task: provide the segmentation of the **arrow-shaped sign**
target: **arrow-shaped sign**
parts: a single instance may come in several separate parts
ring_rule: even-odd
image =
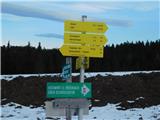
[[[91,83],[81,83],[75,82],[71,83],[55,82],[48,82],[47,85],[47,97],[50,98],[91,98],[92,94],[91,93],[92,89],[91,87]]]
[[[106,39],[105,35],[90,34],[82,34],[68,33],[64,33],[64,43],[67,44],[80,44],[95,45],[101,45],[101,46],[105,45],[106,41],[107,43],[107,37]]]
[[[103,56],[103,47],[101,46],[88,46],[74,45],[64,45],[60,48],[60,52],[61,52],[63,56],[78,56],[89,57],[93,57],[102,58]]]
[[[105,23],[101,22],[86,22],[78,21],[66,20],[64,24],[65,25],[64,28],[65,31],[80,32],[88,32],[99,33],[103,33],[107,31],[108,29],[107,25]]]

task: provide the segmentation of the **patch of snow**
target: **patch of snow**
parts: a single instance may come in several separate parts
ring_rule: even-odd
[[[94,107],[90,110],[89,111],[89,115],[85,116],[83,116],[84,119],[82,120],[138,120],[141,118],[143,118],[143,120],[156,120],[160,119],[160,105],[150,107],[142,109],[143,108],[136,108],[125,110],[117,110],[117,107],[115,107],[119,104],[107,104],[106,106],[100,107]],[[1,118],[4,120],[45,120],[45,109],[44,111],[43,107],[33,108],[22,106],[18,108],[15,107],[20,106],[20,105],[15,103],[11,103],[15,105],[9,106],[11,104],[9,103],[10,104],[2,105],[1,108]],[[78,118],[77,116],[73,116],[72,119],[73,120],[77,120]],[[58,120],[65,120],[65,117],[57,117],[61,119]],[[55,118],[57,118],[56,116]]]
[[[89,72],[85,73],[85,76],[86,78],[91,77],[99,75],[98,74],[102,76],[109,76],[107,75],[119,76],[128,75],[134,73],[147,73],[156,72],[160,72],[160,70],[156,70],[152,71],[132,71],[126,72],[128,71],[124,72]],[[22,76],[22,77],[37,76],[47,76],[45,75],[50,76],[59,76],[62,74],[60,73],[49,73],[45,74],[46,73],[42,74],[23,74],[9,75],[0,75],[1,81],[3,79],[8,80],[12,80],[17,77]],[[80,74],[79,73],[72,73],[72,76],[76,76]]]
[[[144,97],[141,97],[134,99],[137,100],[137,101],[141,99],[146,99]]]
[[[5,98],[0,101],[3,101],[8,100]]]
[[[29,107],[22,106],[18,104],[14,103],[9,103],[5,105],[2,105],[1,108],[1,118],[4,120],[37,120],[37,118],[41,118],[41,120],[45,120],[45,116],[44,109],[41,108],[43,107],[40,107],[32,109]],[[13,104],[12,106],[8,106],[11,104]],[[22,107],[17,107],[20,106]]]
[[[134,103],[136,101],[129,101],[129,100],[126,102],[130,103]]]
[[[4,79],[10,81],[8,80],[13,80],[14,78],[22,76],[23,77],[37,76],[47,76],[45,75],[50,76],[58,76],[61,74],[59,73],[51,73],[49,74],[23,74],[9,75],[0,75],[1,80]]]
[[[101,101],[98,99],[93,100],[96,102],[97,102]]]
[[[146,98],[143,97],[139,97],[134,100],[129,100],[126,102],[130,103],[134,103],[136,101],[141,100]]]

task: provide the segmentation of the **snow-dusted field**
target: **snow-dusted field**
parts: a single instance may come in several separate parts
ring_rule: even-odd
[[[89,115],[86,116],[85,115],[83,120],[160,120],[160,105],[150,107],[146,108],[136,108],[125,110],[118,110],[118,104],[107,104],[106,106],[100,107],[91,107],[93,108],[89,111]],[[45,112],[45,110],[43,106],[42,107],[34,108],[31,106],[28,107],[20,105],[16,103],[9,103],[5,105],[1,105],[0,110],[1,108],[0,115],[1,115],[0,120],[52,120],[50,119],[46,119]],[[159,70],[157,71],[142,71],[122,72],[107,72],[85,73],[86,78],[87,77],[90,77],[95,76],[99,74],[103,76],[114,75],[128,75],[134,73],[143,73],[160,72]],[[13,75],[1,75],[1,79],[11,80],[16,77],[21,76],[25,77],[34,76],[43,76],[48,75],[52,76],[56,75],[60,75],[60,73],[56,74],[29,74],[23,75],[25,74]],[[60,118],[57,120],[65,120],[65,117],[56,117],[54,118]],[[73,120],[77,120],[77,116],[73,116],[72,119]],[[80,74],[79,73],[74,73],[71,75],[75,76]],[[130,102],[135,102],[133,101],[127,101]]]
[[[89,72],[85,73],[85,77],[92,77],[98,75],[98,74],[104,76],[113,75],[114,76],[119,75],[119,76],[132,74],[133,73],[147,73],[156,72],[160,72],[160,70],[156,70],[152,71],[132,71],[126,72],[128,71],[124,72]],[[52,73],[48,74],[23,74],[9,75],[0,75],[0,78],[3,79],[7,80],[11,80],[19,76],[27,77],[32,76],[44,76],[48,75],[51,76],[60,75],[60,73]],[[76,76],[80,74],[78,73],[72,73],[72,76]]]
[[[154,106],[142,109],[130,109],[123,111],[125,110],[118,110],[116,109],[118,104],[107,104],[106,106],[102,107],[94,107],[89,111],[89,115],[85,116],[84,115],[84,120],[160,120],[160,105],[156,106]],[[48,120],[50,119],[45,119],[45,111],[43,107],[34,108],[22,106],[18,104],[14,103],[9,103],[5,105],[2,105],[1,108],[1,120]],[[59,118],[59,120],[65,120],[65,117],[56,117],[54,118]],[[73,120],[77,120],[77,116],[73,116],[72,119]]]

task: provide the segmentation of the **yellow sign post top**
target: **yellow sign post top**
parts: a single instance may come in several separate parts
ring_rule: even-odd
[[[108,29],[107,25],[103,22],[84,22],[80,21],[66,20],[64,23],[64,29],[65,31],[78,32],[84,32],[99,33],[105,33]]]
[[[106,44],[107,40],[107,37],[106,39],[105,35],[88,34],[84,34],[70,33],[64,33],[64,43],[67,44],[82,44],[93,45],[97,45],[101,46],[99,45],[104,46]]]

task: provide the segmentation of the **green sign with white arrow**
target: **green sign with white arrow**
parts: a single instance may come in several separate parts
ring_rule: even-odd
[[[91,98],[91,83],[69,83],[53,82],[48,82],[47,85],[47,98]]]

